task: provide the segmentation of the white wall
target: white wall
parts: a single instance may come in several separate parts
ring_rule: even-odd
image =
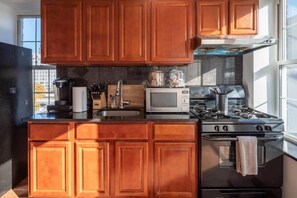
[[[271,47],[265,48],[253,52],[243,56],[243,84],[246,90],[247,94],[247,98],[248,106],[267,113],[275,115],[278,115],[277,108],[277,94],[278,90],[277,73],[277,49],[276,45]],[[277,16],[276,11],[277,9],[276,0],[260,0],[259,11],[259,35],[271,35],[276,37],[277,33]]]
[[[17,17],[14,11],[10,8],[0,3],[0,42],[2,42],[16,45],[17,43]]]
[[[297,161],[296,161],[291,158],[287,156],[284,156],[284,172],[283,191],[283,198],[296,198],[297,194],[296,191],[297,193],[296,187],[297,189]]]

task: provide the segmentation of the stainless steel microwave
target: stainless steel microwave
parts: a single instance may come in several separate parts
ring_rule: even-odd
[[[176,113],[189,112],[189,88],[146,88],[146,111],[149,112],[174,112]]]

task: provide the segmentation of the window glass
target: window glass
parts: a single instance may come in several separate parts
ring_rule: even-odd
[[[18,45],[28,48],[32,50],[32,62],[33,68],[32,75],[33,95],[34,113],[47,112],[47,105],[54,103],[54,97],[53,93],[52,82],[56,77],[56,70],[53,66],[41,63],[41,22],[39,16],[20,16],[19,36],[20,40]]]

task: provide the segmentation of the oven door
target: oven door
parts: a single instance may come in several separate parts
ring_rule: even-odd
[[[258,188],[256,189],[206,189],[202,190],[202,197],[205,198],[281,198],[282,196],[282,192],[281,188]]]
[[[269,187],[273,188],[282,186],[283,174],[282,144],[283,140],[283,134],[269,134],[258,137],[258,175],[253,175],[243,176],[239,173],[236,172],[235,155],[236,157],[235,145],[237,140],[236,136],[242,135],[244,134],[218,134],[202,133],[201,166],[201,188],[252,188]]]

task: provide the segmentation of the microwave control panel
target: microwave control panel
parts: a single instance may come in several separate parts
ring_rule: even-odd
[[[190,99],[189,93],[189,89],[185,89],[187,90],[182,90],[182,99],[181,97],[182,101],[182,111],[185,112],[189,111],[189,97]]]

